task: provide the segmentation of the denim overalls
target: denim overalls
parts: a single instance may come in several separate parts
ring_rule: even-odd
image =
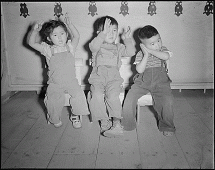
[[[123,107],[122,120],[121,122],[124,127],[124,130],[130,131],[136,128],[136,123],[135,119],[136,115],[136,107],[138,99],[149,92],[151,93],[153,100],[153,106],[156,111],[158,114],[158,127],[160,131],[169,131],[173,132],[175,131],[175,127],[173,121],[174,114],[173,113],[173,96],[171,90],[170,83],[171,81],[164,66],[164,63],[161,59],[161,67],[152,67],[146,68],[144,72],[140,74],[139,73],[135,75],[134,79],[134,83],[131,87],[126,96]]]
[[[83,91],[78,83],[75,72],[75,58],[71,52],[68,51],[70,51],[68,45],[67,46],[67,51],[59,53],[54,53],[54,49],[51,47],[52,56],[48,64],[49,66],[49,71],[48,73],[49,79],[47,83],[49,84],[47,88],[46,96],[44,100],[44,102],[47,108],[49,116],[49,121],[52,123],[58,123],[61,118],[61,113],[65,103],[65,93],[67,93],[71,96],[70,100],[70,104],[72,107],[72,113],[76,115],[89,115],[88,105],[87,104],[85,95]]]
[[[91,112],[95,118],[96,120],[107,119],[110,117],[115,117],[121,119],[122,110],[122,106],[119,97],[119,95],[122,89],[122,85],[123,81],[122,77],[120,75],[118,63],[122,60],[121,59],[119,55],[119,50],[117,45],[114,45],[114,47],[105,51],[105,49],[104,48],[103,52],[99,51],[97,57],[94,61],[93,65],[93,69],[89,79],[89,83],[91,84],[90,91],[91,89],[92,96],[91,100],[89,102],[89,107]],[[103,55],[105,52],[108,56]],[[107,57],[111,55],[113,57]],[[99,59],[97,58],[100,57]]]

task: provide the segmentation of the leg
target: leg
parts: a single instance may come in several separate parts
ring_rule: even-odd
[[[155,88],[153,89],[151,93],[154,100],[154,104],[153,105],[158,114],[158,127],[160,131],[165,132],[175,132],[176,129],[175,128],[173,121],[174,116],[173,109],[173,97],[172,92],[170,86],[170,81],[166,72],[162,72],[158,74],[157,84]]]
[[[92,96],[91,100],[89,102],[89,106],[91,114],[93,114],[93,116],[94,116],[96,120],[107,119],[109,119],[106,111],[106,107],[104,101],[104,88],[102,84],[98,85],[100,84],[92,84],[90,88],[91,92],[91,96]]]
[[[70,100],[70,104],[72,108],[71,110],[74,115],[89,115],[90,113],[89,111],[87,102],[86,97],[84,93],[84,92],[78,84],[76,88],[75,89],[73,85],[73,89],[68,91],[71,97]]]
[[[154,105],[153,106],[156,111],[158,114],[158,126],[159,130],[163,132],[166,131],[175,132],[175,127],[173,121],[174,116],[173,111],[173,96],[171,95],[163,94],[162,97],[158,96],[156,95],[158,94],[154,94],[153,97],[154,101]]]
[[[117,81],[115,81],[112,83],[108,85],[107,84],[106,91],[105,100],[108,112],[110,117],[113,117],[113,126],[108,130],[103,133],[104,136],[109,137],[118,137],[123,135],[123,129],[120,122],[122,113],[122,106],[119,97],[120,92],[122,87],[121,86],[121,82],[122,84],[121,77],[117,84]]]
[[[65,101],[65,97],[63,92],[57,85],[51,84],[50,84],[47,89],[46,96],[44,100],[45,105],[46,105],[49,117],[49,121],[54,124],[58,124],[61,118],[61,113],[64,106]]]
[[[121,113],[122,115],[122,105],[119,98],[120,93],[122,89],[121,85],[122,81],[120,77],[120,80],[113,81],[113,82],[108,84],[105,89],[106,93],[105,91],[105,104],[107,108],[109,115],[109,117],[114,117],[120,119],[122,118]]]
[[[138,99],[142,96],[148,93],[149,91],[146,89],[141,88],[139,85],[135,84],[133,84],[128,92],[124,101],[123,108],[122,117],[123,117],[121,121],[122,125],[124,128],[124,130],[130,131],[136,128],[136,120],[135,122],[136,114],[136,108]]]

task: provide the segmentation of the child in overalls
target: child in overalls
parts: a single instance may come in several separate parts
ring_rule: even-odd
[[[123,79],[120,75],[119,70],[121,63],[121,57],[132,57],[135,53],[135,49],[131,39],[129,36],[130,32],[130,28],[128,26],[128,30],[123,33],[122,38],[124,41],[125,45],[120,43],[115,43],[118,33],[118,25],[117,21],[113,18],[109,16],[106,16],[99,19],[97,27],[97,36],[90,42],[89,47],[92,53],[92,63],[93,69],[90,75],[89,80],[92,97],[89,102],[89,107],[91,112],[96,120],[100,121],[101,131],[105,137],[112,137],[119,136],[123,135],[123,130],[120,123],[121,116],[122,110],[122,106],[120,102],[119,95],[122,88]],[[113,118],[113,123],[111,122],[111,118]]]
[[[37,50],[46,57],[47,64],[49,69],[48,74],[49,78],[47,83],[48,85],[46,95],[44,102],[47,108],[48,114],[48,122],[52,123],[56,127],[62,126],[61,115],[62,110],[64,106],[65,100],[65,93],[67,93],[71,96],[70,100],[70,104],[72,107],[72,115],[77,115],[70,118],[73,124],[74,128],[81,128],[81,123],[80,119],[78,115],[90,115],[85,95],[79,84],[75,74],[75,51],[79,41],[79,33],[75,27],[70,21],[66,14],[65,20],[65,24],[59,20],[52,20],[43,24],[39,23],[35,24],[29,40],[29,45],[33,48]],[[36,37],[39,31],[41,31],[44,39],[42,43],[36,43]],[[69,33],[73,36],[72,40],[68,39]]]
[[[153,106],[158,114],[158,126],[160,131],[166,136],[172,136],[176,130],[173,121],[173,97],[170,85],[171,81],[167,73],[166,66],[166,62],[172,54],[166,47],[162,46],[162,41],[160,35],[157,30],[153,26],[147,25],[139,30],[138,36],[141,42],[140,46],[142,50],[137,53],[135,61],[137,73],[134,78],[134,83],[131,87],[126,96],[123,107],[123,111],[122,116],[123,118],[121,122],[124,127],[124,130],[130,131],[136,128],[136,124],[135,120],[136,114],[136,107],[138,99],[149,92],[151,93],[153,100]]]

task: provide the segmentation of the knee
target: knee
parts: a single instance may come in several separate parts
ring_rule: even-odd
[[[99,100],[103,100],[104,98],[104,93],[103,93],[100,91],[96,91],[92,92],[92,98],[97,98]]]
[[[173,97],[168,95],[169,96],[164,96],[163,99],[164,104],[167,105],[173,105]]]

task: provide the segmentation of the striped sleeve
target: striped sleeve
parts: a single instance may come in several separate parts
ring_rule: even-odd
[[[166,52],[168,52],[171,58],[173,55],[174,54],[170,51],[164,46],[162,46],[161,49],[161,51]]]
[[[49,61],[52,55],[51,52],[50,45],[46,44],[48,43],[42,42],[41,44],[43,47],[43,51],[42,49],[41,54],[45,56]]]

